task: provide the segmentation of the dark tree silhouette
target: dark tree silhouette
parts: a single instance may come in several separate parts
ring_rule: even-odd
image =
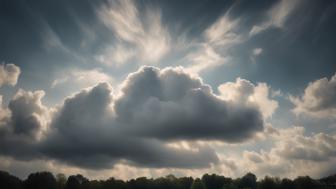
[[[57,188],[60,189],[64,188],[66,183],[67,179],[65,175],[61,173],[60,173],[56,175],[57,184]]]
[[[0,171],[0,187],[3,189],[23,189],[23,185],[22,181],[18,178],[9,174],[9,173],[2,171]]]
[[[49,172],[36,172],[38,173],[33,173],[29,175],[27,179],[24,181],[24,185],[26,189],[47,189],[45,188],[52,189],[57,189],[57,183],[55,177]]]
[[[113,178],[111,178],[103,182],[102,187],[102,189],[127,189],[126,183],[125,182],[121,180],[117,180]]]
[[[89,189],[89,180],[81,175],[79,173],[78,175],[74,175],[70,176],[69,177],[66,183],[65,188],[66,189]]]
[[[231,185],[229,184],[233,181],[230,179],[223,177],[225,176],[221,176],[214,174],[210,175],[206,174],[202,176],[202,181],[207,189],[222,189],[224,185]]]
[[[280,184],[279,189],[296,189],[296,185],[295,184],[292,180],[286,178],[282,179],[282,180]]]
[[[261,189],[279,189],[280,185],[280,180],[277,178],[272,178],[268,176],[267,176],[262,180],[260,182],[258,188]]]
[[[169,175],[165,177],[160,177],[155,179],[151,178],[141,177],[125,181],[112,178],[105,180],[89,180],[80,174],[67,177],[63,174],[56,175],[56,179],[50,172],[39,172],[30,174],[26,180],[22,181],[18,178],[0,170],[0,189],[336,189],[336,175],[334,175],[316,180],[306,176],[297,177],[297,178],[293,180],[285,178],[281,180],[279,178],[266,176],[265,178],[258,181],[255,175],[251,173],[248,173],[241,178],[233,179],[219,175],[213,174],[212,175],[204,174],[200,180],[200,178],[184,177],[178,178],[173,175]]]
[[[239,189],[240,188],[244,188],[255,189],[257,188],[257,177],[253,174],[251,173],[247,173],[246,175],[241,178],[238,184]]]
[[[191,189],[206,189],[201,179],[197,178],[198,179],[195,179],[191,187]]]
[[[314,189],[319,187],[319,182],[312,179],[308,176],[301,176],[297,178],[294,180],[294,184],[295,183],[297,188],[300,189]]]

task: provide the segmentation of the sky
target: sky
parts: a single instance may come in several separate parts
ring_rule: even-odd
[[[336,173],[336,40],[336,1],[276,0],[259,1],[239,0],[77,0],[0,0],[0,168],[24,179],[30,172],[47,171],[69,175],[79,173],[92,179],[105,179],[111,177],[127,179],[143,176],[156,178],[170,174],[199,177],[206,173],[214,173],[236,178],[250,171],[262,178],[266,175],[293,178],[300,175],[309,175],[315,179]]]

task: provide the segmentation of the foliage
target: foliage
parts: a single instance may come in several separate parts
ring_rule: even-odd
[[[280,178],[266,176],[266,177],[258,181],[256,176],[252,173],[248,173],[241,178],[233,179],[219,175],[213,174],[205,174],[200,178],[184,177],[178,178],[173,175],[169,175],[165,177],[160,177],[155,179],[151,178],[141,177],[125,181],[112,178],[105,180],[90,180],[81,175],[72,175],[67,177],[63,174],[57,174],[56,177],[50,172],[39,172],[30,174],[27,179],[22,180],[3,171],[0,171],[0,188],[3,189],[332,189],[336,188],[336,175],[329,176],[321,179],[315,180],[307,176],[300,176],[293,180],[285,178],[281,180]]]

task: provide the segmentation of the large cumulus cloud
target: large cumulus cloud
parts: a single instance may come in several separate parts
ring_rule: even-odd
[[[204,84],[200,78],[193,77],[184,72],[182,68],[169,68],[161,70],[151,67],[144,67],[137,72],[129,76],[123,85],[121,92],[121,96],[115,100],[115,111],[118,121],[126,123],[124,127],[132,134],[160,139],[174,140],[178,139],[205,140],[239,141],[245,140],[253,135],[254,133],[263,129],[263,122],[261,112],[255,107],[224,100],[214,94],[209,86]]]
[[[301,97],[291,97],[291,101],[294,103],[295,107],[293,111],[298,114],[302,114],[302,113],[318,117],[326,117],[335,118],[336,112],[336,74],[329,79],[327,78],[322,78],[313,82],[309,83],[307,87],[305,88],[304,93]]]
[[[191,142],[201,140],[218,140],[226,142],[240,142],[253,137],[256,132],[263,130],[264,124],[263,114],[256,103],[242,103],[237,100],[227,100],[213,93],[211,87],[203,83],[200,78],[189,75],[181,68],[172,68],[160,69],[153,67],[143,67],[131,74],[127,78],[120,86],[120,90],[113,92],[111,86],[105,83],[83,90],[74,95],[69,97],[54,111],[45,107],[40,100],[45,94],[41,91],[31,92],[20,90],[9,104],[7,131],[2,143],[3,147],[2,154],[13,156],[20,154],[25,157],[55,159],[62,162],[82,167],[94,169],[107,168],[119,163],[124,163],[138,166],[151,167],[200,168],[208,167],[219,162],[216,152],[209,146],[204,143],[194,143],[187,148],[176,146],[169,144],[182,140]],[[26,143],[25,150],[10,148],[14,145],[18,145],[25,138],[31,142]],[[54,112],[52,119],[49,119],[50,112]],[[18,138],[17,142],[13,143],[13,138]]]
[[[214,151],[206,146],[197,146],[195,151],[178,149],[170,147],[164,143],[157,140],[153,140],[129,135],[123,128],[125,123],[117,121],[113,111],[112,103],[113,101],[110,85],[102,83],[88,90],[84,90],[76,95],[65,100],[63,107],[60,109],[52,123],[53,133],[50,134],[47,140],[43,142],[42,150],[47,156],[68,162],[79,166],[93,168],[105,168],[111,166],[117,162],[124,161],[138,166],[155,167],[178,167],[191,168],[208,167],[212,163],[217,163],[218,159]]]

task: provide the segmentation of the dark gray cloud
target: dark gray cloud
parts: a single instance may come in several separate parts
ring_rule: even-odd
[[[43,123],[45,121],[43,117],[47,111],[46,107],[42,106],[41,100],[44,95],[43,91],[28,92],[20,89],[10,102],[8,107],[11,113],[11,117],[10,124],[13,130],[13,133],[21,135],[36,135],[39,130],[42,130]]]
[[[198,151],[184,150],[171,148],[161,141],[135,137],[123,131],[124,122],[116,122],[111,105],[112,100],[111,89],[108,84],[100,84],[89,90],[85,90],[66,100],[54,119],[52,125],[53,133],[49,135],[47,140],[43,142],[42,148],[43,152],[48,156],[80,166],[92,168],[105,168],[123,160],[138,166],[155,167],[182,167],[187,168],[208,167],[212,163],[217,163],[218,159],[214,151],[208,147],[197,146]]]
[[[18,159],[27,159],[36,158],[39,154],[37,146],[43,134],[46,129],[49,117],[49,110],[42,104],[41,100],[44,95],[44,91],[37,91],[33,92],[27,91],[20,89],[9,103],[8,108],[1,108],[0,135],[0,151],[2,155],[7,155],[12,156]]]
[[[127,78],[122,89],[122,96],[115,100],[115,111],[118,121],[126,123],[125,127],[128,132],[136,135],[168,140],[185,139],[221,140],[230,142],[235,141],[241,141],[251,137],[254,133],[263,129],[263,122],[262,115],[256,107],[243,106],[238,103],[223,100],[213,94],[210,86],[206,85],[198,78],[193,77],[184,72],[182,68],[169,68],[161,70],[153,67],[144,67]]]
[[[113,94],[109,84],[103,83],[92,88],[83,90],[73,96],[67,98],[62,106],[55,112],[50,124],[47,116],[51,113],[41,102],[44,93],[40,91],[34,92],[28,92],[20,90],[9,104],[9,131],[3,139],[3,154],[12,156],[19,154],[27,158],[51,158],[77,166],[95,169],[110,167],[117,163],[122,162],[138,166],[155,167],[203,168],[219,162],[217,155],[213,149],[203,144],[192,144],[190,148],[177,147],[171,144],[183,140],[191,141],[198,140],[219,140],[229,142],[238,142],[246,140],[253,136],[256,132],[263,130],[263,116],[257,107],[245,105],[231,101],[226,101],[213,94],[211,87],[204,84],[200,78],[189,75],[181,68],[168,68],[161,70],[154,67],[143,67],[136,72],[131,74],[122,84],[121,90]],[[13,146],[22,144],[28,140],[24,150],[20,148],[14,150]],[[13,142],[16,137],[18,141]]]

